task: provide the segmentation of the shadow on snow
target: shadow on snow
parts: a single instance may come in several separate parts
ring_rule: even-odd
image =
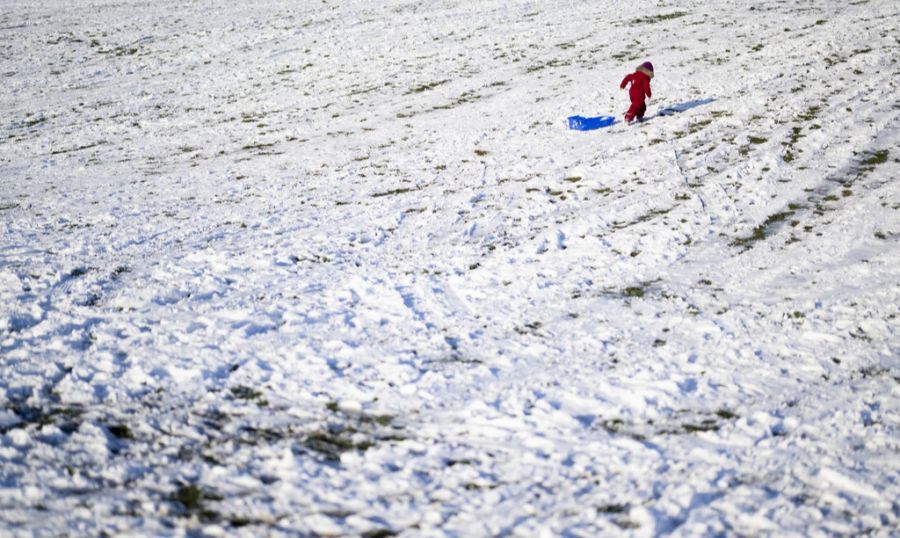
[[[708,104],[715,101],[714,97],[713,98],[701,99],[689,101],[682,103],[661,108],[656,112],[655,116],[667,116],[682,112],[701,106]]]

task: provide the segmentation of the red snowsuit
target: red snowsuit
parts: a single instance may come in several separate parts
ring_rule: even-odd
[[[646,111],[645,95],[649,99],[652,95],[651,94],[650,80],[653,72],[639,66],[635,72],[626,76],[620,84],[620,88],[624,89],[629,82],[631,83],[629,93],[631,101],[631,106],[625,115],[625,121],[629,123],[635,119],[642,120]]]

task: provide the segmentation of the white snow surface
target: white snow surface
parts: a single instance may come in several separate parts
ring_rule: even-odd
[[[0,534],[5,536],[116,535],[425,536],[896,535],[900,522],[900,149],[900,7],[895,1],[422,1],[1,0],[0,15]],[[585,132],[566,129],[567,115],[622,115],[629,104],[620,80],[646,59],[657,69],[646,123]]]

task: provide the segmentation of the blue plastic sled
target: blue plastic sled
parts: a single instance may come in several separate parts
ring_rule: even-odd
[[[568,117],[568,127],[571,129],[584,131],[597,129],[615,124],[615,117],[611,116],[585,117],[576,115]]]

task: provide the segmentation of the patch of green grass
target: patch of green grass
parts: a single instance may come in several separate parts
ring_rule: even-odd
[[[268,401],[263,398],[263,393],[247,386],[240,385],[230,388],[231,395],[236,399],[252,401],[255,402],[258,406],[263,407],[268,406]]]
[[[380,426],[384,427],[388,426],[394,421],[395,417],[391,415],[376,415],[370,419]]]
[[[613,221],[613,227],[616,229],[623,229],[631,226],[649,221],[659,216],[665,215],[672,211],[673,207],[661,209],[653,209],[629,222]]]
[[[632,25],[645,24],[653,24],[665,21],[668,21],[686,16],[690,13],[682,11],[677,11],[671,13],[655,15],[651,16],[633,19],[631,22]]]
[[[609,513],[616,514],[625,512],[628,508],[627,505],[619,504],[607,504],[596,507],[596,511],[599,513]]]
[[[15,405],[6,408],[15,414],[19,421],[8,426],[0,427],[0,433],[13,429],[25,427],[31,424],[41,426],[54,424],[65,433],[72,433],[80,427],[82,421],[81,417],[84,412],[82,408],[61,406],[47,409],[23,405]]]
[[[262,397],[262,393],[256,390],[246,386],[239,385],[234,387],[229,390],[235,398],[248,400],[252,399],[256,399]]]
[[[785,145],[791,147],[801,138],[803,137],[802,132],[802,127],[796,126],[792,128],[792,133],[788,141]]]
[[[46,117],[42,116],[39,116],[32,119],[28,119],[24,120],[23,125],[24,127],[29,128],[34,127],[46,121]]]
[[[756,227],[750,235],[745,237],[735,239],[731,244],[734,246],[748,246],[754,242],[759,241],[765,239],[765,227],[761,225]]]
[[[246,145],[241,148],[243,150],[262,150],[273,147],[278,143],[257,143],[253,144]]]
[[[279,75],[286,75],[299,72],[314,66],[311,62],[304,65],[299,67],[287,65],[280,69],[277,73]]]
[[[620,432],[623,426],[625,425],[623,420],[618,418],[611,419],[602,420],[601,425],[606,432],[610,433],[616,433]]]
[[[751,246],[754,242],[762,240],[766,238],[768,230],[777,223],[782,222],[796,213],[792,210],[771,214],[763,223],[756,227],[750,235],[742,238],[735,239],[731,244],[732,246],[747,247]]]
[[[682,425],[685,432],[690,433],[705,432],[718,430],[720,427],[717,421],[713,419],[704,419],[700,424],[686,423]]]
[[[403,427],[395,423],[397,416],[389,414],[373,414],[353,412],[342,412],[337,401],[329,401],[324,407],[337,415],[329,418],[328,426],[310,432],[300,441],[300,445],[309,451],[316,453],[331,461],[340,461],[341,454],[352,451],[363,451],[367,450],[379,442],[399,440],[405,438],[402,433]]]
[[[57,155],[75,152],[94,148],[101,145],[106,144],[106,141],[100,141],[100,142],[78,146],[77,147],[58,150],[52,150],[50,154],[53,155]]]
[[[98,53],[103,54],[112,54],[116,56],[125,56],[137,54],[139,50],[138,48],[130,47],[118,47],[114,49],[104,50],[98,50]]]
[[[482,95],[476,93],[475,91],[470,90],[464,92],[448,104],[435,106],[430,109],[434,111],[441,110],[449,110],[461,105],[473,102],[482,99]],[[397,117],[411,117],[415,114],[411,113],[403,116],[400,113]]]
[[[554,59],[547,62],[543,64],[538,64],[530,66],[526,68],[526,73],[532,73],[548,68],[563,67],[571,65],[571,61],[559,60]]]
[[[730,420],[736,418],[737,416],[733,411],[723,408],[716,411],[716,415],[720,418],[726,420]]]
[[[414,188],[399,188],[377,193],[373,193],[370,197],[376,198],[380,197],[396,195],[406,193],[415,190]]]
[[[111,425],[107,426],[107,428],[111,434],[115,436],[118,439],[122,439],[129,440],[134,439],[133,433],[127,425],[121,424]]]
[[[764,223],[764,225],[768,227],[775,223],[785,221],[788,217],[793,215],[794,211],[790,211],[781,212],[773,214],[768,217]]]
[[[203,491],[198,487],[194,485],[186,485],[178,488],[173,495],[173,499],[182,504],[186,509],[191,510],[199,508],[201,506],[203,497]]]
[[[224,500],[222,496],[192,484],[190,485],[182,485],[172,494],[171,499],[181,505],[187,513],[197,515],[204,520],[212,520],[217,518],[218,514],[207,507],[207,501],[219,501]]]
[[[420,85],[413,88],[406,93],[408,95],[415,93],[420,93],[431,90],[449,82],[448,78],[443,80],[434,82]]]
[[[707,126],[707,125],[711,124],[713,120],[709,119],[710,120],[705,120],[699,121],[690,125],[689,130],[689,134],[695,133],[701,130]]]
[[[826,64],[826,68],[830,68],[838,64],[845,62],[847,59],[843,58],[836,54],[824,58]]]
[[[614,523],[619,527],[624,530],[633,530],[641,527],[639,523],[627,518],[614,519]]]
[[[816,105],[809,107],[805,112],[798,116],[798,119],[805,122],[810,121],[818,117],[818,116],[821,111],[821,106]]]
[[[351,436],[355,431],[351,429],[346,429],[342,431],[320,431],[309,434],[301,444],[306,448],[322,455],[329,460],[338,461],[341,454],[351,451],[364,451],[374,446],[374,442],[369,440],[355,441]]]
[[[541,336],[540,331],[542,324],[540,321],[535,321],[533,322],[525,323],[524,326],[518,326],[513,329],[519,334],[524,335],[532,334],[530,335]]]
[[[889,153],[888,150],[882,150],[874,153],[867,159],[863,160],[861,164],[865,166],[873,167],[884,163],[887,161]]]
[[[623,295],[626,297],[633,297],[640,298],[645,296],[645,290],[643,286],[632,286],[626,287],[623,291]]]

